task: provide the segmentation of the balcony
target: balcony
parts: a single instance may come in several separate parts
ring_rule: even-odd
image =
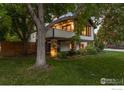
[[[46,35],[46,38],[62,38],[67,39],[71,38],[76,34],[73,32],[66,31],[55,29],[52,29],[48,30],[48,31]],[[91,35],[92,36],[80,36],[80,39],[83,40],[94,40],[93,30],[92,28]]]
[[[75,35],[74,32],[65,31],[56,29],[52,29],[48,30],[48,31],[46,35],[46,38],[67,38],[68,39]]]

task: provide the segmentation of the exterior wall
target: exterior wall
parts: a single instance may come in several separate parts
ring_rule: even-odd
[[[87,42],[82,42],[80,43],[84,45],[84,49],[87,45]]]
[[[35,32],[31,34],[29,40],[29,42],[36,42],[36,33],[38,32]]]
[[[74,32],[64,31],[56,29],[55,28],[53,32],[53,29],[51,29],[47,31],[46,38],[54,38],[52,37],[61,38],[68,38],[66,39],[70,38],[76,34]],[[83,40],[87,40],[91,41],[94,40],[94,29],[95,28],[91,27],[91,36],[80,36],[80,39]],[[36,32],[32,33],[30,37],[29,42],[36,42]]]
[[[80,36],[81,40],[90,40],[90,41],[94,40],[94,29],[95,28],[91,27],[91,36]]]
[[[80,48],[78,43],[76,46],[76,50],[79,50]]]
[[[69,51],[70,49],[70,42],[68,41],[64,41],[66,42],[61,42],[60,49],[60,51]]]
[[[46,34],[46,37],[49,38],[53,37],[53,29],[49,29]]]
[[[75,35],[74,32],[64,31],[59,30],[55,29],[54,37],[66,38],[70,38]]]
[[[60,49],[60,51],[69,51],[70,49],[70,43],[72,42],[66,41],[65,42],[61,42]],[[84,49],[86,47],[88,43],[86,42],[82,42],[80,43],[84,45]],[[78,43],[76,46],[76,50],[79,50],[80,48]]]
[[[53,33],[53,29],[51,29],[49,30],[48,31],[46,35],[46,38],[56,37],[63,38],[72,38],[70,37],[74,36],[74,32],[64,31],[56,29],[55,28]]]

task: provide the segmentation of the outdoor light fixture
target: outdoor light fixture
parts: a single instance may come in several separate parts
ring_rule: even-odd
[[[50,53],[51,57],[56,57],[57,55],[57,42],[54,38],[52,41],[51,39],[51,48]]]
[[[56,48],[51,48],[50,55],[51,53],[51,57],[56,57],[57,56],[57,52]]]

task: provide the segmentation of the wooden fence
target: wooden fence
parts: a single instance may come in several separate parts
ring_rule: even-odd
[[[0,42],[0,55],[3,56],[16,56],[23,55],[24,51],[24,44],[21,42]],[[26,50],[28,55],[35,54],[36,52],[36,43],[28,43],[30,42],[26,43]]]

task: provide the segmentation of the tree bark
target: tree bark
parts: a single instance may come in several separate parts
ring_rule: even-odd
[[[44,17],[43,13],[44,15],[43,10],[43,4],[37,4],[38,6],[38,14],[35,13],[31,5],[32,4],[28,4],[28,8],[34,22],[35,22],[37,29],[37,54],[35,67],[36,66],[45,68],[43,67],[46,67],[47,63],[46,65],[46,59],[45,54],[46,56],[45,49],[45,40],[46,32],[44,22],[44,20],[43,15]]]
[[[42,66],[46,65],[45,51],[45,34],[43,30],[44,29],[40,27],[39,29],[38,27],[38,32],[37,36],[38,34],[37,38],[38,36],[37,45],[37,51],[36,64],[37,66],[41,65]]]

